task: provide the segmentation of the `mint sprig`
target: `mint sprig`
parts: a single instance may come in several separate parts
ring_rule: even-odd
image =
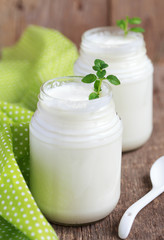
[[[103,80],[107,80],[112,84],[117,85],[121,84],[120,83],[119,79],[115,76],[113,75],[109,75],[106,77],[105,78],[106,72],[105,68],[109,67],[108,66],[103,60],[97,59],[94,62],[94,66],[91,68],[96,71],[96,75],[94,74],[89,74],[82,78],[82,82],[89,84],[94,82],[94,92],[92,92],[89,96],[89,100],[90,100],[94,99],[99,98],[101,90],[101,85]]]
[[[125,19],[125,20],[123,19],[119,20],[118,19],[116,23],[118,27],[120,27],[124,32],[125,37],[127,35],[129,31],[138,32],[145,32],[145,30],[143,28],[139,27],[135,27],[129,28],[129,24],[141,24],[142,20],[141,22],[141,19],[138,17],[129,18],[128,15]]]

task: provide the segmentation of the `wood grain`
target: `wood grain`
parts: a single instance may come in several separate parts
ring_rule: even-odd
[[[114,240],[119,239],[117,234],[119,221],[125,210],[132,204],[148,192],[151,188],[151,183],[149,173],[151,166],[156,159],[164,154],[164,94],[163,96],[164,88],[164,65],[158,65],[155,69],[154,101],[154,128],[153,133],[149,141],[141,148],[137,150],[123,154],[122,165],[122,185],[120,201],[114,211],[107,217],[103,220],[91,225],[79,227],[66,227],[55,225],[53,226],[61,240]],[[164,194],[162,194],[141,211],[137,216],[135,220],[130,234],[127,239],[132,240],[164,240],[164,209],[163,211],[164,203]]]
[[[110,4],[112,11],[111,10],[110,23],[114,25],[117,19],[125,18],[125,16],[131,16],[129,17],[140,16],[143,21],[142,25],[146,31],[145,32],[144,34],[146,42],[148,53],[151,59],[155,62],[160,62],[158,61],[164,62],[164,24],[163,17],[164,1],[162,0],[139,0],[135,1],[129,0],[110,0]]]
[[[80,44],[81,38],[82,33],[86,30],[93,27],[106,25],[108,18],[107,16],[108,12],[106,6],[107,0],[90,0],[88,1],[82,0],[21,0],[0,0],[0,47],[7,46],[12,44],[18,39],[25,28],[30,24],[35,24],[56,29],[61,31],[65,35],[78,45]]]
[[[114,25],[117,19],[123,18],[127,15],[131,16],[140,16],[143,20],[143,26],[146,30],[145,34],[145,38],[149,55],[153,61],[159,62],[164,62],[164,21],[162,21],[164,5],[164,0],[139,0],[135,1],[129,0],[88,0],[90,1],[82,0],[9,0],[0,0],[0,48],[10,45],[16,42],[26,27],[30,24],[35,24],[56,29],[60,31],[74,42],[78,47],[81,40],[81,36],[83,32],[90,28],[108,25]]]

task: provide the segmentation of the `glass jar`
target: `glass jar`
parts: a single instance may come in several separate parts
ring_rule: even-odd
[[[55,79],[45,82],[41,88],[37,109],[32,118],[30,125],[30,156],[31,167],[30,182],[32,194],[41,210],[50,221],[65,224],[81,224],[93,222],[105,217],[113,210],[119,200],[120,192],[121,158],[122,144],[122,124],[116,112],[112,98],[112,93],[109,84],[104,83],[102,87],[102,96],[98,99],[92,100],[88,100],[88,92],[92,92],[93,85],[82,83],[78,77],[64,77]]]
[[[116,27],[101,27],[86,31],[83,35],[80,50],[80,55],[74,66],[74,73],[81,76],[89,73],[94,72],[92,68],[94,61],[96,58],[104,60],[109,66],[107,69],[107,74],[112,74],[117,76],[121,82],[121,85],[117,86],[112,85],[113,96],[117,112],[122,119],[124,131],[123,132],[123,151],[133,150],[144,144],[149,138],[152,132],[152,105],[153,71],[153,66],[146,54],[145,42],[141,33],[129,32],[127,36],[124,36],[124,32],[120,29]]]

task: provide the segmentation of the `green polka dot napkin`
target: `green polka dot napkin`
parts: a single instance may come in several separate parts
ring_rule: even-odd
[[[30,172],[29,155],[29,122],[36,108],[37,98],[41,84],[45,81],[58,76],[71,75],[73,72],[73,64],[77,57],[77,51],[74,45],[60,33],[56,31],[36,26],[30,26],[25,32],[18,43],[14,47],[7,48],[2,51],[2,59],[0,63],[0,239],[5,240],[58,240],[57,236],[53,229],[42,214],[36,204],[29,190],[29,176]]]

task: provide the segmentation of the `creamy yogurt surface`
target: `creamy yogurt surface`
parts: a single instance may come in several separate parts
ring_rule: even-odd
[[[105,27],[101,28],[95,28],[91,30],[87,31],[83,34],[82,41],[82,46],[83,44],[89,48],[91,48],[96,45],[97,45],[98,48],[103,48],[103,47],[107,48],[114,47],[119,47],[128,45],[128,48],[130,44],[131,45],[136,44],[134,45],[142,46],[144,43],[143,35],[139,33],[131,32],[130,31],[126,37],[125,38],[123,30],[120,29],[116,27]]]
[[[57,100],[64,100],[71,101],[76,103],[76,102],[80,103],[81,102],[85,102],[89,100],[89,96],[94,90],[94,85],[93,83],[91,84],[84,83],[80,81],[78,82],[71,82],[71,83],[68,81],[61,83],[59,86],[52,88],[47,87],[44,91],[47,96],[52,97],[52,99]],[[100,93],[100,98],[107,96],[110,92],[111,94],[111,89],[104,84],[103,83],[101,88],[102,90]]]
[[[122,31],[114,31],[112,32],[106,29],[105,28],[103,32],[103,30],[101,31],[94,32],[90,35],[88,35],[88,40],[90,40],[96,43],[108,44],[112,45],[121,44],[129,43],[135,40],[136,38],[136,34],[132,33],[128,34],[129,35],[125,38]]]
[[[49,96],[53,96],[52,97],[64,100],[65,99],[73,101],[81,101],[88,100],[88,97],[92,90],[91,87],[86,86],[82,86],[77,83],[70,83],[72,84],[61,85],[61,86],[56,88],[50,89],[48,91]]]

